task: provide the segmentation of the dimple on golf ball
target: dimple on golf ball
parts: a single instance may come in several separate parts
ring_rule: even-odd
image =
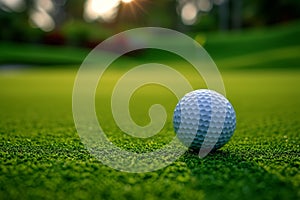
[[[214,91],[206,89],[200,89],[188,93],[180,100],[175,109],[173,119],[173,125],[177,136],[184,145],[194,150],[200,150],[200,147],[214,149],[218,149],[227,143],[232,136],[236,126],[236,117],[234,109],[230,102],[222,95]]]

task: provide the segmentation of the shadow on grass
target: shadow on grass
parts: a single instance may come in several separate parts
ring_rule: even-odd
[[[218,150],[215,152],[200,160],[196,152],[189,152],[184,155],[181,160],[185,162],[191,173],[192,187],[194,187],[205,191],[205,196],[209,199],[297,199],[297,189],[290,183],[283,181],[277,176],[268,172],[257,164],[256,162],[252,161],[252,157],[246,157],[235,155],[236,154],[225,150]]]

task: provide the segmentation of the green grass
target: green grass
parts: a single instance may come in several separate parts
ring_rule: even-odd
[[[299,68],[298,62],[300,42],[299,38],[300,32],[300,20],[282,25],[261,29],[243,31],[219,33],[208,33],[202,34],[206,41],[204,47],[221,69],[233,69],[246,68],[251,69],[259,67],[260,68]],[[80,65],[89,52],[89,49],[80,49],[71,47],[30,45],[26,44],[16,44],[0,42],[0,64],[25,64],[34,66],[53,67],[59,65],[67,66]],[[138,60],[155,61],[169,61],[177,57],[169,53],[158,53],[151,51],[146,51],[138,56]],[[178,41],[174,41],[174,43],[180,45]],[[193,34],[189,35],[193,38]]]
[[[47,66],[62,65],[72,65],[81,63],[89,52],[89,49],[81,49],[70,47],[64,47],[60,46],[60,47],[40,45],[24,44],[19,44],[3,42],[0,42],[0,64],[23,64],[36,66],[37,65],[45,67]]]
[[[242,33],[232,36],[212,35],[213,40],[208,38],[207,49],[217,61],[223,76],[228,99],[232,102],[237,114],[237,128],[231,140],[222,148],[202,159],[192,152],[187,152],[171,165],[154,172],[134,174],[117,171],[104,165],[90,154],[81,142],[74,125],[72,113],[72,94],[73,84],[79,64],[66,68],[59,66],[54,68],[0,69],[0,199],[206,199],[210,200],[219,199],[300,199],[300,139],[299,135],[300,125],[300,61],[297,54],[299,49],[299,39],[293,42],[287,39],[279,44],[273,44],[274,40],[287,35],[291,36],[297,29],[290,25],[289,29],[278,29],[266,31],[271,35],[265,35],[265,31],[257,31]],[[146,62],[148,56],[158,52],[148,51],[141,60],[121,60],[116,62],[106,74],[97,90],[96,105],[98,118],[112,143],[124,149],[139,152],[146,152],[163,147],[174,135],[171,122],[173,109],[177,101],[175,97],[164,88],[153,85],[145,86],[136,92],[130,104],[133,119],[139,124],[146,124],[149,120],[147,110],[154,103],[159,103],[165,106],[168,114],[167,122],[163,130],[155,137],[148,139],[135,139],[121,132],[114,123],[109,106],[110,94],[118,78],[130,67]],[[206,87],[202,79],[195,76],[189,65],[171,55],[160,54],[153,60],[161,61],[179,70],[188,77],[194,88]],[[68,49],[62,49],[60,53],[67,52],[58,63],[80,63],[79,57],[85,55],[85,49],[78,54]],[[52,62],[59,55],[52,49],[53,55],[47,57],[48,48],[42,48],[35,64],[42,63],[41,67]],[[18,63],[23,63],[21,57],[28,59],[35,57],[36,47],[32,47],[29,58],[19,50]],[[228,44],[235,41],[236,45],[246,45],[246,50],[236,52],[230,47],[227,51]],[[0,51],[5,52],[3,45],[10,49],[6,55],[13,55],[14,45],[2,44]],[[260,36],[262,46],[247,46],[254,43]],[[6,57],[0,54],[0,61]],[[76,58],[70,57],[73,52]]]
[[[300,71],[270,71],[266,72],[248,71],[226,72],[223,75],[228,95],[236,110],[237,116],[237,129],[231,141],[221,149],[203,159],[192,153],[187,153],[170,166],[155,172],[136,174],[130,174],[117,171],[103,165],[89,154],[80,141],[75,129],[72,117],[71,102],[72,86],[75,76],[75,70],[30,70],[13,73],[1,73],[0,82],[1,97],[0,101],[1,111],[0,116],[1,138],[0,147],[1,151],[0,170],[0,197],[7,199],[37,199],[42,198],[51,199],[55,198],[62,199],[98,198],[111,199],[170,199],[174,198],[185,199],[195,198],[200,199],[299,199],[300,178],[299,174],[300,160],[299,156],[300,100],[299,84],[300,76]],[[131,140],[126,136],[116,131],[111,131],[110,140],[122,148],[142,151],[147,151],[162,147],[167,139],[174,136],[169,120],[163,132],[168,137],[159,137],[155,139],[143,141]],[[164,104],[175,103],[172,97],[167,92],[161,103]],[[156,92],[150,89],[144,88],[149,95],[155,96]],[[97,104],[98,111],[110,115]],[[168,114],[172,115],[172,110],[168,109]],[[112,122],[106,126],[114,126]],[[150,98],[148,103],[154,100]],[[141,103],[136,105],[143,107]],[[136,112],[133,107],[132,113]]]

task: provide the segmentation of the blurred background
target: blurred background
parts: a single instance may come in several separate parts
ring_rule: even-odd
[[[156,26],[174,29],[186,33],[193,37],[204,46],[208,35],[213,32],[220,32],[225,34],[229,32],[238,32],[243,29],[256,28],[258,29],[263,27],[286,24],[299,19],[300,15],[300,1],[290,0],[276,0],[272,1],[248,0],[161,0],[159,1],[147,0],[35,0],[0,0],[0,40],[2,48],[9,49],[6,44],[37,44],[63,46],[86,48],[93,48],[102,41],[118,32],[132,28],[146,26]],[[8,61],[13,61],[3,54],[0,58],[0,62]],[[30,62],[24,58],[22,62]]]

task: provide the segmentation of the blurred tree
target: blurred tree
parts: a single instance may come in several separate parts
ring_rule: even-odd
[[[222,0],[224,1],[220,1],[219,8],[219,26],[221,30],[228,30],[229,28],[229,17],[230,11],[229,4],[229,0]]]
[[[215,0],[215,3],[218,7],[219,5],[219,24],[220,30],[236,29],[240,29],[242,26],[243,16],[242,18],[243,12],[243,0]]]
[[[275,0],[271,1],[251,0],[243,0],[245,1],[244,6],[245,11],[243,14],[244,18],[244,22],[246,26],[257,26],[268,25],[285,22],[293,20],[298,19],[300,18],[300,1],[294,0]]]
[[[95,43],[106,38],[116,32],[131,28],[143,26],[157,26],[176,29],[182,31],[196,31],[217,30],[218,26],[222,29],[238,29],[242,27],[262,26],[285,22],[300,18],[300,1],[292,0],[276,0],[272,1],[250,0],[162,0],[158,1],[150,0],[133,0],[129,3],[124,2],[120,4],[121,0],[105,0],[101,0],[100,4],[92,5],[96,10],[103,7],[102,2],[112,3],[112,1],[117,5],[117,18],[113,21],[102,21],[96,17],[94,20],[84,20],[83,15],[87,1],[97,1],[95,0],[0,0],[0,24],[1,28],[0,37],[1,40],[7,40],[35,42],[44,41],[40,38],[52,36],[45,40],[51,43],[64,44],[65,39],[68,44],[77,45],[84,45],[87,43]],[[37,27],[49,33],[44,33],[31,27]]]
[[[240,29],[242,26],[242,20],[243,16],[242,18],[243,12],[243,0],[232,0],[232,28],[235,29]]]
[[[66,17],[67,20],[74,20],[74,19],[78,20],[82,20],[84,9],[84,5],[86,1],[87,0],[70,0],[66,2],[65,7],[65,11],[67,16]]]
[[[162,0],[158,1],[138,0],[133,0],[132,2],[128,3],[121,2],[119,6],[118,13],[115,21],[114,19],[114,24],[119,24],[117,25],[123,27],[130,26],[128,27],[150,26],[158,26],[162,27],[175,28],[177,24],[178,16],[176,12],[176,0]]]
[[[51,15],[55,23],[55,28],[59,29],[63,24],[66,18],[66,8],[65,8],[67,0],[52,0],[53,4],[53,12],[52,10]],[[71,0],[73,1],[75,0]]]

